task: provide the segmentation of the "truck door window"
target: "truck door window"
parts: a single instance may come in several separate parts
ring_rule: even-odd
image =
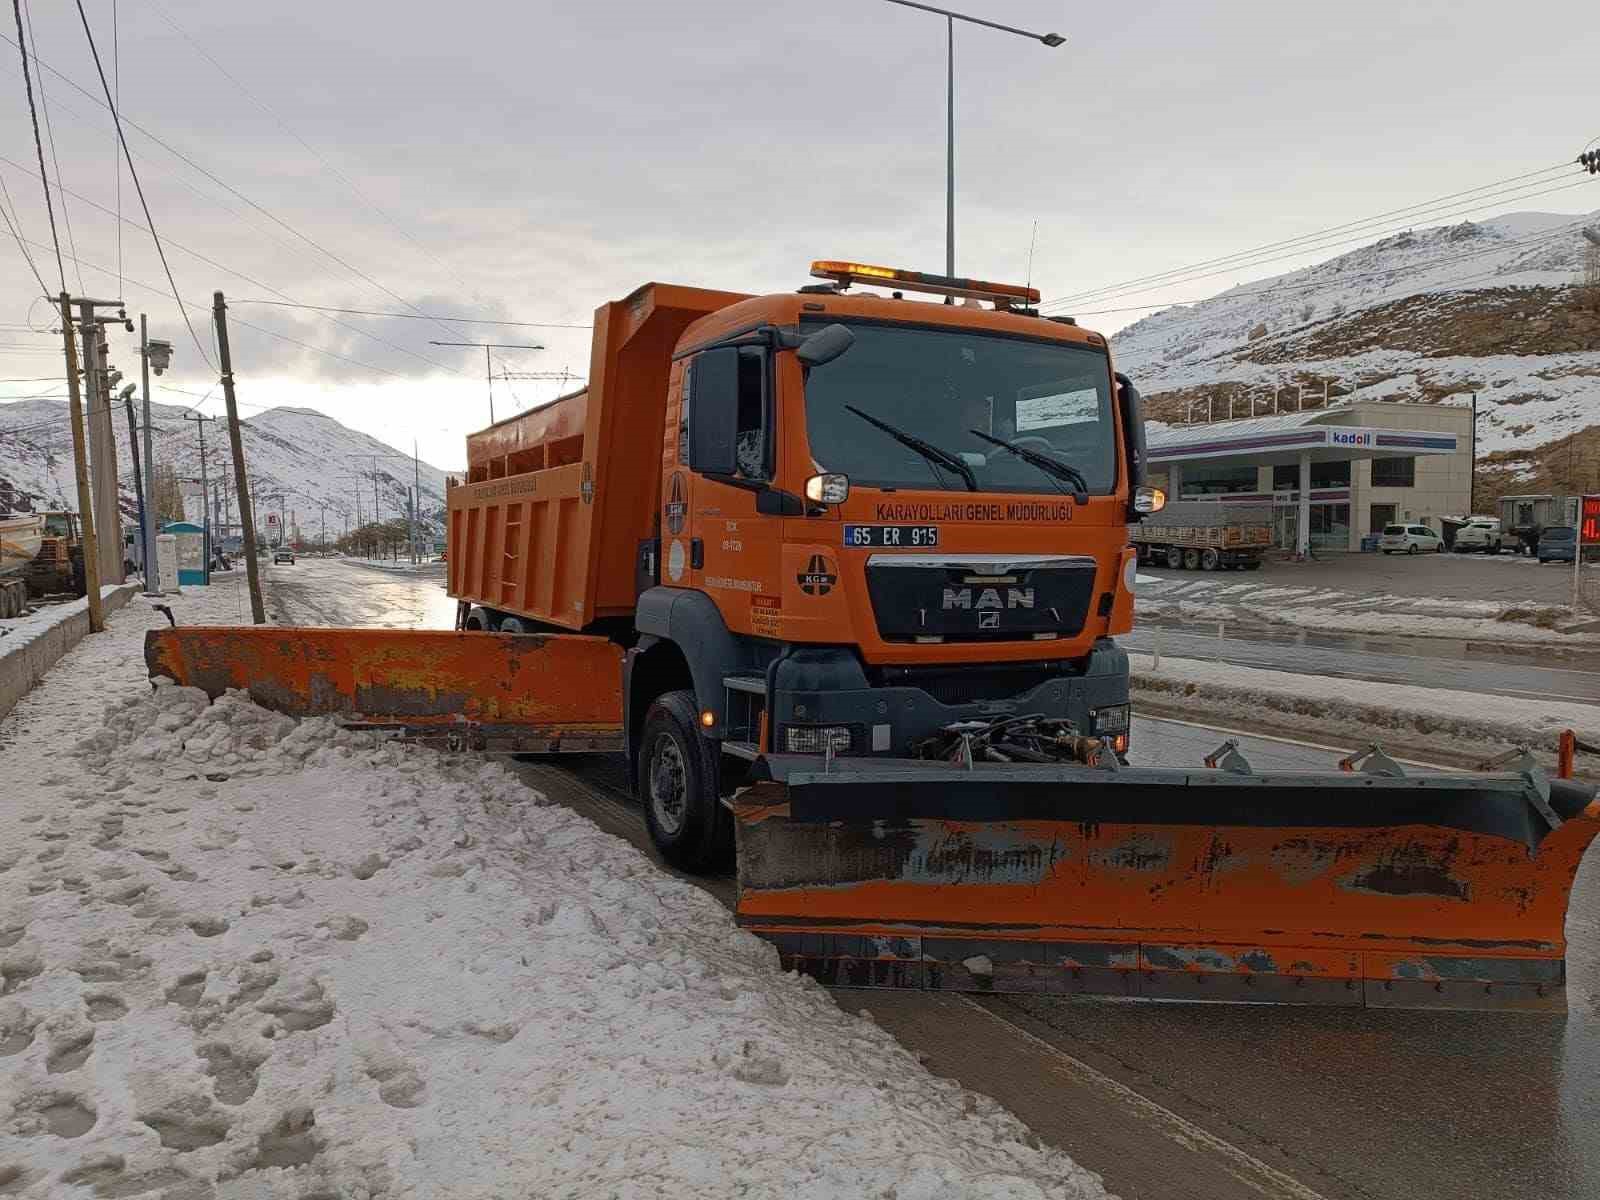
[[[738,415],[736,435],[736,453],[739,478],[766,483],[772,477],[770,425],[766,381],[767,354],[760,347],[742,347],[739,354],[738,375]]]

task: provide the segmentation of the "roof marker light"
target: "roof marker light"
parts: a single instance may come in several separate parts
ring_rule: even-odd
[[[1040,300],[1040,292],[1030,287],[933,274],[889,267],[838,260],[817,260],[812,263],[810,273],[814,277],[834,280],[846,287],[857,281],[865,283],[893,283],[906,290],[991,301],[998,307],[1009,307],[1016,303],[1035,304]]]

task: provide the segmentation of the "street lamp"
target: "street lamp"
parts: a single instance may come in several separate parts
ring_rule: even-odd
[[[954,278],[954,109],[953,34],[954,21],[958,20],[1035,40],[1050,48],[1058,47],[1066,41],[1064,36],[1053,32],[1040,34],[980,18],[959,13],[915,0],[887,0],[887,2],[910,8],[945,16],[947,23],[947,195],[946,275]]]

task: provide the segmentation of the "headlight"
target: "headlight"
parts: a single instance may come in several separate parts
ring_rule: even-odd
[[[1094,736],[1109,736],[1126,735],[1130,728],[1130,705],[1125,704],[1103,707],[1091,711],[1091,729]]]
[[[835,754],[848,752],[852,746],[852,735],[848,726],[791,725],[784,726],[785,748],[788,753],[823,754],[830,746]]]

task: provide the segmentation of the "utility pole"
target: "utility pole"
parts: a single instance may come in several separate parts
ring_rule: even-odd
[[[413,503],[412,544],[414,562],[420,561],[421,557],[419,541],[420,527],[418,508],[420,501],[420,459],[417,441],[414,437],[414,447],[413,460],[414,470]]]
[[[151,482],[150,495],[144,506],[141,532],[144,548],[146,595],[158,595],[162,592],[156,548],[154,489],[155,485],[155,462],[153,454],[150,374],[153,369],[157,376],[161,375],[170,363],[172,347],[168,341],[148,339],[146,314],[140,314],[140,350],[143,396],[143,414],[144,462]]]
[[[141,554],[145,579],[145,593],[150,591],[150,571],[152,563],[143,535],[148,526],[146,497],[141,470],[138,433],[132,401],[134,385],[130,384],[122,393],[125,404],[130,436],[130,448],[139,513]]]
[[[242,445],[226,320],[226,309],[223,293],[217,290],[214,294],[214,323],[218,344],[222,383],[226,406],[235,482],[237,486],[253,624],[266,624],[266,618],[260,585],[254,520]]]
[[[1476,513],[1476,458],[1477,396],[1475,391],[1471,396],[1471,416],[1469,490],[1469,516]]]
[[[495,423],[493,403],[493,374],[490,359],[491,348],[537,351],[546,348],[540,345],[502,344],[490,343],[430,341],[430,345],[446,347],[482,347],[485,353],[486,381],[488,392],[489,415],[490,425]]]
[[[63,329],[76,488],[82,535],[86,582],[86,595],[91,633],[104,631],[104,615],[100,591],[100,575],[93,512],[86,460],[86,443],[80,387],[77,349],[71,314],[69,293],[62,291],[59,298]]]
[[[79,327],[83,348],[84,386],[88,444],[100,577],[105,581],[122,582],[122,558],[116,451],[111,415],[111,401],[107,352],[103,324],[124,324],[131,328],[120,300],[100,300],[78,297]],[[96,317],[96,307],[115,307],[120,314],[116,317]]]
[[[211,507],[203,429],[206,422],[216,420],[199,413],[187,412],[183,414],[184,419],[195,422],[199,436],[201,474],[200,478],[202,506],[204,570],[204,581],[208,586],[210,582],[211,546]]]

